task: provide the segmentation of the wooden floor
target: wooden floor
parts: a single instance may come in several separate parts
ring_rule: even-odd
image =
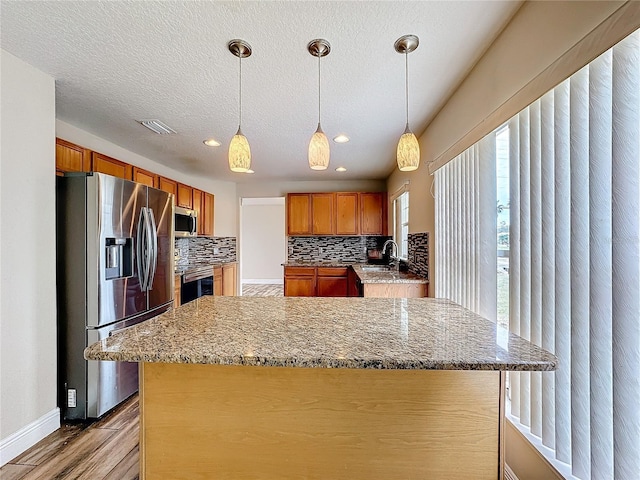
[[[36,480],[71,479],[94,480],[137,480],[139,476],[139,419],[138,396],[133,397],[100,420],[93,423],[88,422],[68,424],[63,424],[61,428],[47,437],[0,469],[0,480]]]
[[[284,289],[282,284],[242,284],[242,296],[284,296]]]

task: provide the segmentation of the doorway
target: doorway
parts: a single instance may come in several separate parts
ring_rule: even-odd
[[[242,198],[240,204],[240,275],[242,288],[241,295],[264,295],[268,291],[270,296],[281,294],[283,287],[283,264],[286,260],[285,209],[285,197],[270,197],[268,198]]]

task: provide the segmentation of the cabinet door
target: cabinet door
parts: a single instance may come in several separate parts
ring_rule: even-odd
[[[174,195],[174,203],[177,196],[177,187],[178,185],[176,181],[161,176],[159,179],[159,189]]]
[[[284,296],[298,296],[311,297],[315,296],[315,277],[311,276],[287,276],[284,280]]]
[[[181,207],[191,209],[193,208],[193,200],[192,196],[193,188],[187,185],[178,182],[177,191],[177,195],[176,204]]]
[[[347,277],[327,277],[317,276],[317,297],[346,297],[348,293]]]
[[[236,296],[237,291],[236,286],[237,281],[236,272],[236,263],[225,265],[222,268],[223,281],[222,282],[223,296]]]
[[[214,267],[214,296],[223,296],[223,272],[222,267]]]
[[[312,233],[311,224],[311,194],[303,194],[293,193],[287,195],[287,235],[309,235]]]
[[[177,307],[181,305],[181,276],[177,275],[174,278],[174,307]]]
[[[361,214],[360,231],[362,235],[386,235],[386,193],[361,193],[359,197],[360,202]]]
[[[357,275],[352,267],[348,268],[347,283],[348,297],[359,297],[358,279],[359,280]]]
[[[138,167],[133,167],[132,180],[135,182],[143,184],[154,188],[158,188],[159,176],[148,171],[142,169]]]
[[[202,199],[200,217],[199,223],[202,227],[202,235],[209,236],[214,236],[214,195],[206,192],[202,192]]]
[[[192,190],[192,198],[193,210],[195,210],[198,218],[197,229],[197,235],[203,235],[204,230],[203,205],[203,194],[205,193],[198,189],[194,188]]]
[[[336,226],[335,235],[360,235],[358,208],[358,193],[336,193]]]
[[[124,179],[129,180],[132,178],[132,173],[133,169],[131,165],[121,161],[96,152],[92,152],[92,171],[104,173],[110,175]]]
[[[317,235],[333,235],[335,230],[334,223],[334,201],[335,195],[332,193],[315,193],[311,195],[312,211],[312,234]]]
[[[90,165],[90,154],[89,150],[74,144],[58,138],[56,138],[56,170],[62,172],[88,172],[91,170]]]

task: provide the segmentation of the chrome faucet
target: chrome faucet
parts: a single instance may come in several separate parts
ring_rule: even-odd
[[[391,249],[390,256],[391,261],[390,264],[394,264],[394,262],[396,266],[399,266],[398,261],[397,263],[398,257],[397,258],[398,250],[398,246],[397,244],[394,240],[390,239],[383,244],[382,253],[384,256],[386,253],[387,248],[390,244],[391,245]],[[395,255],[392,253],[394,252],[393,247],[395,247]]]

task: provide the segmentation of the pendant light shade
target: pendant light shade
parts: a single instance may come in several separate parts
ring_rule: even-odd
[[[239,126],[237,132],[233,137],[229,146],[229,153],[228,157],[230,170],[234,172],[247,173],[251,166],[251,150],[247,138],[243,135],[241,130],[242,108],[242,59],[250,56],[252,52],[251,46],[246,42],[240,39],[236,39],[229,42],[228,47],[232,54],[238,57],[240,62],[239,75]]]
[[[413,171],[418,168],[420,161],[420,149],[418,141],[416,137],[409,128],[408,97],[408,54],[415,50],[419,44],[419,40],[417,36],[413,35],[406,35],[399,38],[394,45],[396,51],[405,55],[406,118],[406,128],[397,145],[397,162],[399,170],[404,171]]]
[[[327,170],[330,158],[330,148],[328,140],[321,127],[320,122],[321,103],[320,76],[320,58],[329,54],[331,48],[329,42],[323,39],[315,39],[308,43],[307,48],[310,54],[318,58],[318,126],[309,143],[308,156],[309,167],[314,170]]]
[[[314,170],[326,170],[329,164],[330,154],[330,148],[328,140],[321,128],[319,123],[316,131],[313,135],[309,143],[308,159],[310,168]]]
[[[420,149],[418,141],[416,137],[409,129],[407,124],[407,127],[400,139],[397,146],[397,163],[400,171],[412,171],[418,168],[420,160]]]
[[[251,153],[248,141],[239,128],[237,132],[232,139],[229,146],[229,166],[232,172],[246,173],[250,169],[251,163]]]

